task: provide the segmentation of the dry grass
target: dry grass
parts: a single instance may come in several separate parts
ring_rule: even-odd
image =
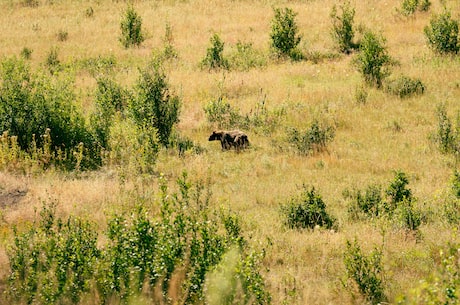
[[[179,158],[166,151],[160,154],[156,169],[173,181],[185,170],[195,179],[210,180],[215,206],[228,206],[241,216],[246,234],[253,245],[267,247],[266,280],[275,304],[346,304],[357,303],[339,282],[344,277],[343,254],[345,241],[357,237],[366,251],[382,243],[382,224],[349,221],[341,191],[353,187],[363,188],[372,183],[388,184],[397,169],[403,170],[410,178],[409,187],[426,209],[437,210],[437,195],[445,191],[454,165],[451,157],[440,154],[428,136],[436,130],[435,108],[441,102],[446,102],[451,114],[458,110],[456,103],[460,97],[460,57],[438,58],[426,47],[423,27],[428,24],[431,13],[440,11],[441,5],[435,0],[429,13],[417,13],[415,17],[403,18],[396,11],[400,1],[355,1],[356,11],[355,22],[382,33],[386,37],[389,53],[400,62],[392,74],[420,78],[427,87],[423,96],[403,100],[370,88],[366,104],[357,104],[354,91],[363,82],[351,64],[351,57],[343,56],[315,64],[309,61],[296,63],[270,61],[267,66],[243,72],[208,72],[199,69],[199,63],[204,56],[212,33],[219,33],[228,51],[239,41],[254,43],[253,47],[268,53],[272,7],[290,6],[296,13],[305,49],[332,53],[333,44],[329,34],[330,11],[335,1],[183,1],[134,1],[134,7],[142,16],[148,39],[138,48],[124,49],[118,41],[121,15],[127,4],[121,1],[82,1],[41,1],[38,7],[24,7],[17,1],[2,1],[0,8],[4,13],[0,21],[0,57],[19,55],[24,46],[33,50],[30,62],[34,68],[43,65],[51,48],[57,47],[60,61],[70,63],[87,58],[114,56],[122,68],[115,76],[126,87],[136,82],[138,68],[144,66],[155,49],[161,49],[166,24],[170,23],[179,59],[167,66],[170,83],[183,100],[179,131],[206,149],[206,153]],[[134,178],[123,185],[109,169],[80,175],[47,172],[36,177],[0,173],[0,191],[27,189],[27,194],[17,205],[0,209],[0,284],[4,281],[7,265],[5,247],[11,236],[11,226],[31,222],[43,201],[56,200],[60,215],[77,215],[90,218],[104,228],[106,215],[132,200],[130,192],[155,197],[156,178]],[[286,126],[304,127],[315,116],[334,122],[337,127],[334,141],[328,147],[328,152],[306,158],[274,147],[272,139],[249,132],[252,148],[245,153],[222,152],[218,143],[206,141],[213,127],[207,124],[203,109],[204,105],[221,94],[220,89],[242,113],[248,113],[265,97],[269,109],[284,107],[287,113],[281,127],[271,136],[281,140]],[[421,243],[397,230],[386,230],[384,258],[389,300],[407,291],[433,270],[433,255],[453,237],[449,228],[436,216],[432,222],[421,226]],[[331,212],[339,220],[339,231],[333,232],[320,230],[300,232],[284,229],[278,206],[298,191],[303,183],[316,186]],[[91,107],[91,93],[95,85],[94,78],[84,71],[77,71],[76,88],[83,107]],[[460,3],[453,0],[446,2],[457,18],[460,14]],[[58,31],[67,31],[68,39],[62,42],[57,39]],[[95,11],[91,18],[85,14],[90,6]]]

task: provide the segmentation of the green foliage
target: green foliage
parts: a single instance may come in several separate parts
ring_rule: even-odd
[[[384,289],[382,259],[383,253],[381,249],[375,248],[372,252],[367,255],[362,252],[361,248],[356,239],[355,239],[353,243],[347,240],[346,245],[346,250],[344,254],[344,263],[346,270],[347,281],[344,286],[348,289],[350,285],[357,286],[358,290],[365,299],[372,304],[378,304],[386,301]]]
[[[181,103],[180,98],[172,93],[169,87],[166,76],[161,66],[161,62],[153,62],[144,69],[140,71],[140,76],[137,82],[137,96],[134,98],[129,106],[131,114],[138,125],[148,129],[155,128],[158,133],[158,138],[161,144],[167,146],[169,142],[169,138],[175,124],[179,123],[179,118]]]
[[[383,192],[382,187],[378,185],[368,185],[366,189],[362,190],[357,189],[351,190],[344,190],[343,195],[346,200],[349,200],[348,207],[348,214],[352,220],[357,220],[367,218],[372,219],[385,217],[398,226],[409,231],[417,231],[423,220],[423,216],[420,210],[415,205],[417,199],[413,197],[412,192],[407,186],[409,181],[405,173],[397,170],[394,178]],[[386,200],[383,195],[387,196]]]
[[[446,10],[444,12],[438,15],[433,16],[430,21],[430,25],[424,28],[424,32],[427,39],[428,45],[436,52],[441,54],[445,54],[450,53],[454,54],[458,53],[460,49],[459,36],[459,28],[458,21],[451,18],[451,13]]]
[[[364,35],[360,45],[360,51],[356,57],[354,62],[358,70],[362,75],[366,84],[380,88],[382,84],[383,79],[389,75],[389,70],[388,68],[391,62],[391,58],[388,54],[385,44],[385,39],[381,36],[379,36],[369,31],[367,31]]]
[[[238,126],[242,119],[242,117],[237,109],[231,106],[230,103],[221,96],[216,101],[211,101],[205,105],[204,110],[206,117],[207,121],[212,124],[216,124],[218,129],[225,129],[233,127]]]
[[[242,235],[239,218],[229,211],[214,212],[209,208],[210,194],[202,183],[190,183],[185,172],[177,181],[178,192],[170,193],[165,181],[161,179],[158,199],[153,202],[142,200],[134,201],[134,210],[110,216],[107,229],[99,244],[94,224],[72,217],[65,221],[57,217],[54,206],[44,206],[39,220],[23,233],[14,232],[14,243],[8,252],[10,265],[8,285],[8,296],[11,303],[46,304],[61,304],[78,303],[84,298],[98,299],[101,304],[117,302],[129,305],[138,296],[144,296],[154,303],[168,303],[201,304],[208,298],[204,280],[219,266],[225,265],[226,253],[234,253],[231,269],[224,281],[237,281],[239,287],[230,298],[239,300],[238,304],[269,304],[271,299],[259,270],[263,255],[248,248]],[[180,284],[178,291],[171,295],[170,284]],[[159,206],[159,211],[152,216],[148,208],[153,206]],[[178,271],[182,275],[174,279]],[[162,293],[153,293],[159,289]]]
[[[125,48],[128,48],[132,46],[138,46],[145,40],[144,35],[142,29],[142,19],[134,9],[131,5],[128,5],[120,24],[121,30],[121,34],[120,41]]]
[[[364,216],[369,218],[380,217],[386,212],[384,206],[384,201],[382,197],[382,189],[380,185],[373,184],[368,186],[364,191],[358,189],[352,190],[345,190],[343,193],[344,198],[350,200],[350,203],[348,207],[348,213],[353,220],[360,219]]]
[[[76,218],[71,217],[66,221],[57,218],[54,205],[44,206],[40,214],[39,223],[35,222],[30,229],[22,233],[14,229],[14,243],[8,252],[8,256],[10,264],[10,273],[8,278],[9,294],[10,299],[16,302],[21,300],[27,303],[42,304],[71,303],[75,304],[79,302],[83,293],[89,291],[90,283],[100,252],[97,248],[97,234],[92,223]]]
[[[145,125],[139,125],[129,119],[124,119],[118,114],[113,118],[113,122],[110,123],[109,128],[107,132],[108,136],[107,141],[108,157],[106,161],[110,165],[120,169],[122,175],[127,176],[130,174],[136,175],[139,173],[152,173],[155,165],[160,145],[156,129]]]
[[[274,51],[279,55],[286,56],[290,57],[294,59],[300,59],[298,50],[296,49],[301,41],[301,37],[298,33],[298,28],[297,24],[295,20],[296,13],[291,9],[287,7],[283,9],[278,8],[274,8],[274,16],[271,22],[271,31],[270,35],[271,41],[271,45]]]
[[[333,7],[330,16],[332,20],[332,28],[331,33],[332,37],[336,43],[340,52],[348,53],[359,46],[353,42],[354,36],[354,30],[353,26],[355,13],[355,9],[354,9],[347,0],[344,4],[340,6],[341,12],[341,16],[338,15],[337,8],[335,4]]]
[[[402,15],[407,16],[413,15],[417,10],[420,11],[428,11],[431,5],[431,4],[430,0],[402,0],[401,5],[401,9],[400,11]]]
[[[32,49],[25,47],[21,50],[20,57],[26,60],[32,59],[31,58],[33,51]]]
[[[392,94],[399,96],[399,98],[405,98],[417,95],[423,94],[425,90],[425,87],[422,82],[418,79],[413,79],[406,76],[401,76],[394,80],[386,82],[386,91]]]
[[[112,79],[107,77],[99,77],[97,80],[97,87],[95,95],[95,110],[91,117],[91,125],[94,131],[95,139],[101,147],[107,149],[108,145],[109,131],[111,127],[114,115],[117,113],[123,114],[127,106],[129,99],[129,93]]]
[[[54,74],[60,71],[61,69],[61,63],[58,57],[58,52],[57,48],[52,48],[48,54],[46,60],[45,65],[48,69],[51,74]]]
[[[267,65],[267,59],[262,52],[255,49],[254,48],[252,43],[246,43],[238,41],[236,45],[236,50],[230,54],[228,60],[230,68],[243,71],[247,71],[253,68],[262,67]]]
[[[460,126],[457,121],[457,125],[455,128],[447,114],[446,105],[441,103],[437,108],[438,125],[438,129],[434,139],[438,143],[440,151],[443,153],[452,153],[456,154],[460,151],[460,147],[457,143],[459,137],[458,130]]]
[[[335,130],[332,126],[324,124],[320,124],[319,120],[314,120],[310,127],[303,131],[300,131],[295,128],[290,128],[288,131],[288,142],[292,144],[296,148],[299,153],[303,155],[307,155],[321,152],[327,149],[328,142],[332,141],[335,135]]]
[[[414,304],[421,305],[438,304],[453,305],[458,304],[460,300],[460,250],[460,244],[449,244],[446,249],[441,250],[438,257],[433,258],[433,262],[437,262],[436,269],[433,275],[420,281],[417,287],[397,299],[397,304],[404,305]]]
[[[87,167],[98,163],[98,152],[92,149],[92,138],[85,125],[84,117],[74,103],[75,99],[71,80],[32,73],[28,65],[22,60],[14,58],[8,58],[1,63],[0,80],[0,130],[7,131],[10,136],[16,136],[20,148],[25,151],[29,151],[35,145],[39,148],[43,147],[43,135],[49,132],[51,139],[51,149],[54,154],[64,156],[61,160],[66,163],[62,165],[71,166],[76,162],[72,152],[82,143],[86,149],[90,149],[85,160]]]
[[[455,197],[460,199],[460,173],[458,170],[454,170],[450,180],[451,184],[451,188],[453,193]]]
[[[201,66],[210,69],[208,70],[219,69],[228,69],[229,65],[228,60],[223,56],[224,44],[220,37],[217,33],[213,33],[215,34],[210,38],[210,42],[211,46],[207,50],[205,58],[201,61]]]
[[[391,213],[393,211],[397,208],[398,204],[406,200],[412,200],[412,191],[406,187],[408,185],[409,181],[406,174],[401,171],[396,171],[393,181],[391,181],[385,192],[389,200],[386,207],[387,211]]]
[[[114,71],[117,66],[117,60],[114,55],[109,55],[105,57],[101,56],[89,58],[82,59],[78,64],[79,68],[87,70],[90,74],[92,76],[96,78],[100,78],[102,74],[103,75],[109,75]],[[102,76],[103,78],[108,76]]]
[[[186,153],[186,152],[190,151],[195,154],[199,154],[204,152],[205,150],[204,148],[187,137],[182,135],[176,131],[171,134],[169,146],[176,149],[179,156],[183,157]]]
[[[165,59],[173,59],[178,57],[178,54],[173,44],[174,43],[174,39],[171,26],[168,22],[165,27],[165,35],[163,39],[164,46],[163,55]]]
[[[292,229],[299,229],[308,228],[312,229],[316,226],[324,227],[328,229],[332,228],[336,220],[328,214],[326,210],[326,206],[320,194],[318,194],[314,187],[308,188],[304,185],[300,195],[290,198],[288,202],[281,206],[281,211],[285,218],[285,225]]]

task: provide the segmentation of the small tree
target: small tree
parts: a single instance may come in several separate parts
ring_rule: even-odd
[[[365,81],[369,85],[379,88],[382,86],[382,80],[390,74],[388,67],[391,62],[391,58],[388,54],[385,44],[385,39],[380,36],[380,37],[370,31],[369,31],[364,34],[360,47],[360,52],[356,58],[355,61],[356,66],[363,76]]]
[[[152,127],[157,129],[160,143],[166,146],[169,144],[169,138],[174,125],[179,122],[179,116],[181,103],[179,97],[171,93],[166,76],[159,62],[155,62],[140,71],[141,74],[137,84],[137,97],[134,98],[130,106],[130,110],[134,118],[138,125],[147,127],[148,130]]]
[[[384,292],[382,259],[383,254],[381,249],[375,248],[372,252],[367,255],[362,252],[361,248],[356,239],[355,239],[353,243],[347,240],[346,245],[346,250],[344,254],[344,264],[346,268],[347,281],[356,284],[359,291],[366,299],[370,304],[379,304],[387,300]],[[345,288],[348,288],[348,283],[347,283]]]
[[[340,8],[342,13],[340,17],[338,14],[336,5],[333,6],[331,13],[332,23],[332,27],[331,34],[337,45],[340,51],[344,53],[349,53],[351,50],[356,48],[357,46],[353,41],[354,36],[353,21],[354,23],[355,10],[347,0]]]
[[[216,69],[220,68],[227,69],[229,65],[227,60],[223,56],[224,45],[225,45],[216,32],[210,39],[211,46],[207,50],[206,56],[201,63],[203,67],[207,67],[211,70],[212,69]]]
[[[132,46],[138,46],[145,40],[144,36],[142,32],[142,19],[137,13],[132,6],[128,6],[124,14],[123,18],[121,22],[121,35],[120,40],[122,44],[125,48]]]
[[[288,56],[295,59],[298,55],[295,51],[301,40],[301,36],[299,36],[298,31],[298,27],[295,20],[296,13],[292,9],[288,8],[284,8],[284,10],[275,7],[274,12],[274,18],[272,19],[271,30],[270,39],[271,37],[271,45],[274,50],[280,55]]]
[[[326,210],[326,206],[320,194],[316,191],[314,187],[308,188],[304,184],[302,192],[300,195],[292,197],[287,203],[280,208],[285,217],[285,225],[292,229],[296,228],[297,229],[308,228],[312,229],[316,226],[321,226],[328,229],[332,228],[336,220],[328,214]]]
[[[459,28],[458,21],[451,18],[451,12],[445,11],[440,14],[433,17],[430,21],[430,26],[426,26],[424,29],[425,36],[430,47],[436,52],[441,54],[452,53],[456,54],[460,51],[460,46],[458,38],[459,34]]]

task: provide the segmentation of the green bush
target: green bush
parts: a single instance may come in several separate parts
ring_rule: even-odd
[[[386,91],[390,93],[398,96],[401,98],[411,97],[410,96],[423,94],[425,90],[425,87],[422,82],[418,79],[413,79],[406,76],[401,76],[394,80],[388,81],[386,84]]]
[[[74,103],[75,99],[71,79],[52,77],[42,74],[33,74],[27,64],[22,60],[14,58],[2,60],[0,74],[0,130],[3,132],[8,131],[9,136],[16,136],[20,148],[25,151],[29,151],[35,145],[39,148],[43,147],[43,135],[49,132],[51,139],[51,145],[52,153],[61,156],[65,166],[74,166],[76,161],[73,153],[81,144],[88,150],[85,159],[85,166],[94,166],[100,162],[97,150],[93,148],[93,139],[85,124],[85,121],[81,112]]]
[[[127,108],[130,98],[129,93],[112,79],[107,77],[99,77],[97,80],[97,86],[95,96],[95,110],[90,119],[96,141],[102,148],[107,149],[108,145],[109,131],[111,127],[114,115],[117,113],[123,114]]]
[[[350,53],[354,49],[359,46],[353,42],[354,36],[354,30],[353,26],[355,13],[355,9],[354,9],[347,0],[344,4],[340,6],[341,12],[341,16],[338,15],[336,5],[333,6],[330,16],[332,20],[332,27],[331,34],[338,47],[339,51],[345,53]]]
[[[406,174],[401,171],[396,171],[393,181],[391,181],[389,185],[385,191],[385,193],[388,197],[387,208],[386,206],[387,212],[392,212],[397,208],[398,204],[406,200],[412,200],[412,191],[407,188],[409,181]]]
[[[139,173],[152,173],[155,165],[160,145],[156,129],[147,125],[138,125],[130,119],[125,119],[116,114],[109,126],[107,134],[107,146],[108,154],[106,162],[112,167],[119,168],[122,176],[136,175]]]
[[[223,55],[224,46],[225,44],[216,32],[210,39],[211,46],[207,50],[205,58],[201,61],[201,66],[210,69],[208,70],[219,69],[228,69],[229,65],[228,61]]]
[[[279,55],[286,56],[290,57],[294,59],[298,58],[299,53],[297,49],[302,37],[298,33],[298,28],[297,24],[295,20],[296,13],[292,9],[288,8],[284,8],[284,10],[279,8],[274,8],[274,16],[271,22],[271,31],[270,35],[271,41],[271,45],[274,51]]]
[[[120,41],[125,48],[128,48],[132,46],[138,46],[145,40],[143,31],[142,30],[142,19],[134,9],[131,5],[128,5],[120,24],[121,30],[121,34]]]
[[[26,60],[32,59],[31,58],[33,51],[32,49],[25,47],[21,50],[20,57]]]
[[[166,147],[169,143],[169,138],[174,127],[179,121],[181,103],[180,98],[171,91],[165,74],[162,68],[161,63],[157,61],[150,64],[144,69],[140,71],[140,76],[136,85],[136,94],[129,106],[129,110],[136,123],[143,128],[153,128],[157,129],[159,142]]]
[[[57,218],[55,212],[55,205],[43,206],[40,216],[39,223],[35,222],[29,230],[21,233],[14,229],[14,245],[7,251],[10,264],[10,272],[8,278],[9,296],[14,302],[21,301],[30,304],[78,303],[81,299],[82,294],[90,290],[90,284],[100,252],[97,247],[97,234],[92,223],[76,218],[70,217],[67,221]]]
[[[458,21],[451,18],[451,13],[447,10],[442,13],[438,15],[433,16],[430,21],[430,25],[424,28],[424,32],[427,39],[428,45],[436,52],[442,54],[452,53],[455,54],[460,50],[459,37],[459,28]]]
[[[369,185],[364,191],[358,190],[346,190],[343,192],[343,196],[350,201],[348,208],[348,213],[353,220],[359,219],[363,216],[370,218],[376,217],[380,217],[386,212],[384,206],[384,201],[382,195],[382,189],[380,185]]]
[[[135,208],[109,217],[107,228],[99,242],[95,224],[73,217],[63,220],[57,217],[54,207],[44,206],[39,219],[24,233],[14,232],[14,242],[8,253],[10,265],[8,285],[8,300],[10,304],[74,304],[90,299],[102,303],[132,304],[140,296],[153,303],[170,303],[201,304],[208,298],[209,291],[205,290],[205,279],[220,265],[226,254],[232,251],[237,253],[230,279],[224,280],[237,282],[238,295],[231,295],[229,299],[237,299],[239,304],[269,304],[271,299],[259,270],[264,253],[249,249],[243,237],[237,215],[227,211],[213,212],[210,207],[210,193],[202,183],[190,183],[185,172],[177,181],[177,192],[171,194],[165,181],[161,178],[159,195],[156,200],[138,199],[129,204]],[[149,209],[153,206],[160,208],[154,216]],[[178,289],[172,293],[170,287],[173,283]]]
[[[420,11],[428,11],[431,5],[431,4],[430,0],[402,0],[401,4],[401,8],[400,12],[405,16],[409,16],[414,14],[417,10]]]
[[[353,288],[350,285],[356,286],[361,295],[371,304],[379,304],[386,301],[386,298],[384,290],[383,275],[382,258],[383,254],[381,249],[375,248],[372,252],[367,255],[362,252],[361,248],[356,239],[355,239],[353,243],[347,240],[346,245],[346,250],[344,254],[344,263],[346,270],[346,278],[345,287],[351,292]]]
[[[360,51],[355,58],[354,62],[358,70],[362,75],[366,83],[366,84],[380,88],[385,77],[389,76],[389,70],[388,68],[392,61],[390,56],[388,54],[384,38],[369,31],[366,31],[360,44]]]
[[[295,229],[301,229],[308,228],[312,229],[317,226],[324,227],[328,229],[332,228],[336,220],[328,214],[326,210],[326,206],[320,194],[318,194],[314,187],[308,188],[304,185],[301,194],[290,198],[288,202],[281,206],[281,212],[285,219],[284,223],[288,228]]]
[[[255,49],[254,48],[252,43],[245,43],[238,41],[236,45],[236,49],[230,54],[228,60],[230,68],[238,70],[246,71],[252,68],[254,68],[266,66],[267,62],[267,58],[265,57],[263,53]]]
[[[417,286],[405,294],[397,298],[397,304],[401,305],[406,304],[420,305],[437,304],[453,305],[458,304],[460,297],[460,250],[460,244],[450,243],[446,248],[439,251],[439,256],[431,258],[436,264],[435,269],[432,275],[427,278],[420,280]]]
[[[460,151],[460,147],[457,143],[459,137],[458,133],[458,129],[460,126],[458,122],[456,127],[453,126],[451,120],[447,114],[446,105],[441,103],[437,108],[438,125],[438,129],[435,136],[435,141],[438,143],[440,151],[443,153],[452,153],[456,154]]]
[[[318,120],[314,120],[310,127],[303,131],[299,131],[298,129],[294,128],[290,128],[288,131],[288,142],[292,144],[296,148],[299,153],[303,155],[307,155],[321,152],[326,150],[328,142],[332,141],[335,135],[335,131],[333,127],[325,124],[320,124]]]
[[[238,110],[231,106],[229,102],[222,97],[219,97],[216,101],[211,101],[205,105],[204,110],[206,117],[208,122],[212,124],[216,124],[218,129],[224,129],[233,128],[239,125],[242,120],[242,116],[240,114]]]

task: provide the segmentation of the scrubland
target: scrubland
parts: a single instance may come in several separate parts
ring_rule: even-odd
[[[100,70],[92,71],[92,66],[106,59],[113,62],[109,74],[122,88],[134,88],[140,72],[164,48],[166,27],[171,29],[171,43],[178,56],[165,61],[163,67],[171,90],[181,101],[179,121],[175,126],[176,132],[190,140],[196,148],[179,154],[176,147],[160,148],[150,172],[140,172],[127,166],[102,162],[97,168],[70,170],[52,166],[46,168],[19,160],[17,166],[3,165],[0,177],[0,216],[0,301],[10,302],[8,277],[11,268],[7,254],[13,243],[14,228],[21,232],[33,225],[44,204],[56,203],[56,217],[77,217],[94,223],[93,228],[102,235],[112,214],[133,211],[138,202],[143,201],[152,215],[159,212],[160,180],[165,179],[172,192],[178,189],[177,181],[185,171],[191,183],[203,182],[211,193],[209,210],[229,209],[239,217],[242,235],[251,249],[264,253],[259,268],[272,304],[359,304],[369,301],[348,278],[344,261],[347,241],[356,240],[365,254],[376,248],[381,250],[381,269],[379,274],[387,303],[423,302],[413,296],[435,282],[443,265],[441,251],[459,246],[460,203],[452,193],[452,176],[459,167],[457,154],[441,152],[437,140],[438,126],[437,109],[442,103],[455,126],[460,107],[460,55],[439,55],[428,47],[424,31],[432,16],[447,7],[456,19],[460,19],[460,2],[433,0],[428,11],[405,16],[400,13],[401,0],[371,0],[350,2],[356,11],[354,26],[371,29],[385,37],[388,53],[397,63],[391,69],[390,79],[403,75],[420,79],[425,87],[423,94],[402,98],[385,91],[365,84],[353,61],[359,51],[343,54],[337,51],[331,35],[331,9],[342,2],[332,0],[286,1],[230,1],[226,0],[152,1],[135,1],[130,4],[141,17],[145,39],[139,46],[124,48],[120,42],[120,21],[129,3],[122,1],[66,1],[39,1],[31,6],[25,1],[8,0],[0,2],[0,58],[20,57],[25,47],[32,51],[26,62],[32,71],[45,70],[50,51],[55,50],[62,69],[57,75],[70,75],[76,105],[88,125],[95,110],[95,93]],[[392,217],[353,219],[350,214],[350,199],[343,194],[348,190],[363,190],[370,185],[389,186],[398,171],[406,174],[414,206],[420,212],[421,224],[413,229],[400,226]],[[207,141],[209,136],[220,125],[207,119],[205,107],[220,98],[226,101],[243,116],[254,117],[264,110],[273,128],[267,131],[262,127],[236,125],[248,134],[251,147],[242,151],[222,151],[220,143]],[[281,206],[301,191],[303,185],[314,187],[325,203],[327,212],[335,218],[333,228],[291,229],[286,226]],[[292,8],[302,40],[298,48],[308,56],[298,61],[274,56],[270,46],[270,27],[274,8]],[[212,37],[216,32],[224,43],[224,56],[230,58],[235,54],[238,42],[249,44],[260,64],[253,67],[209,70],[200,66]],[[334,137],[323,150],[305,155],[298,152],[287,138],[288,128],[306,129],[314,119],[334,127]],[[455,222],[446,218],[446,206],[454,206]],[[161,304],[147,297],[129,302],[144,304]],[[80,302],[96,303],[89,292]],[[460,280],[453,285],[459,303]],[[108,303],[119,304],[118,300],[109,298]],[[362,91],[366,96],[363,101],[357,95]],[[97,243],[104,244],[102,236]]]

